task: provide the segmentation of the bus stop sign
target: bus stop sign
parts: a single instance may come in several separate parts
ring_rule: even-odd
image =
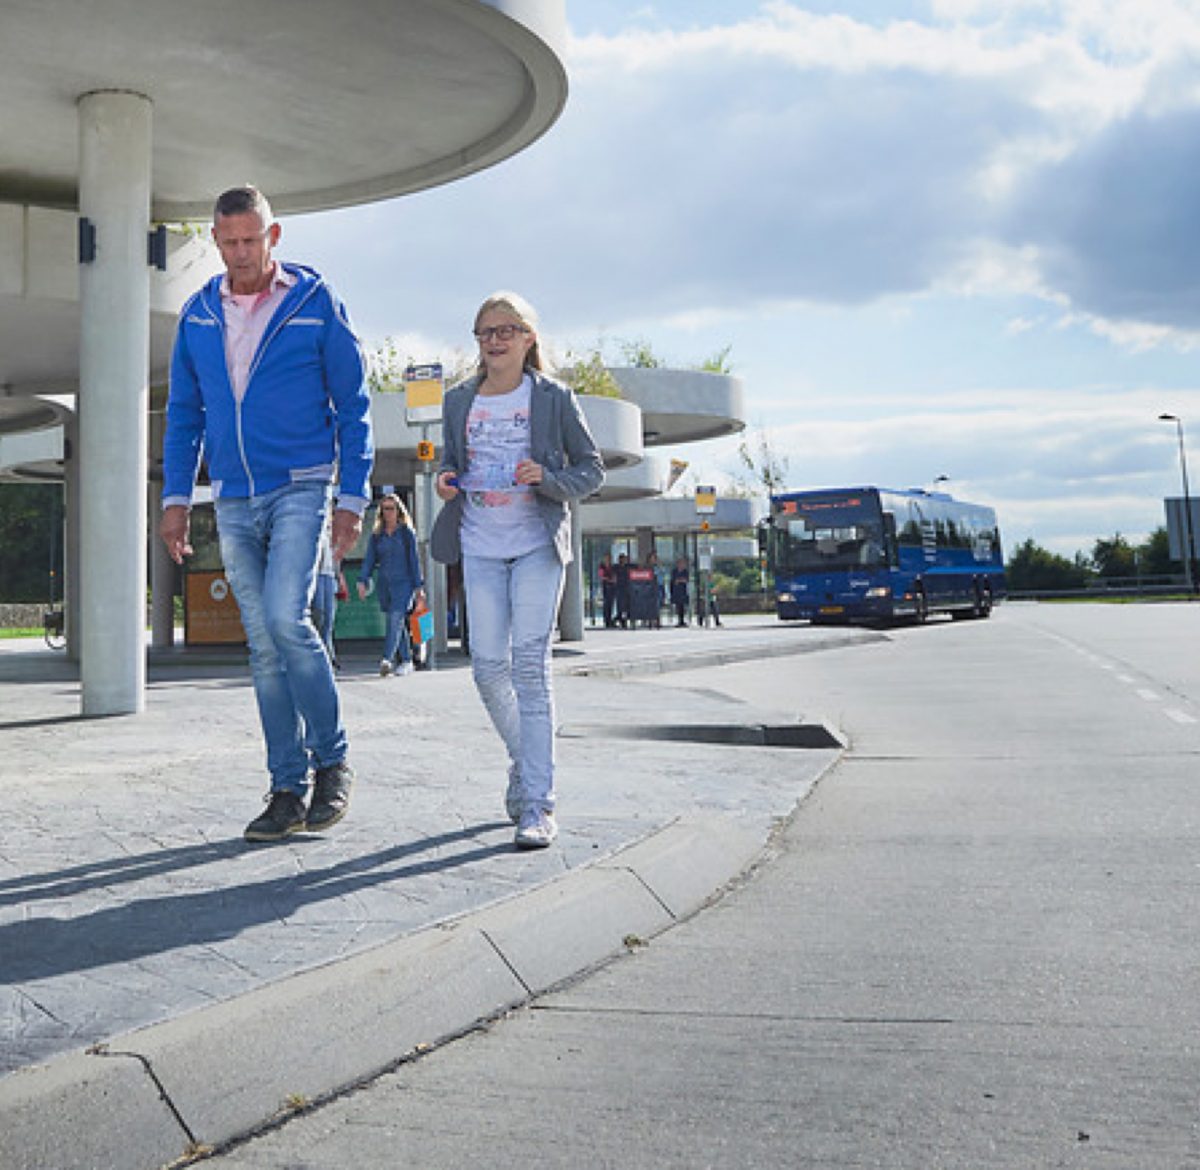
[[[404,372],[406,419],[408,423],[434,423],[442,421],[443,369],[439,362],[425,365],[409,365]]]

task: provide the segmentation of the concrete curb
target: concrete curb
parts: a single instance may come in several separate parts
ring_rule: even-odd
[[[746,824],[726,814],[685,817],[618,852],[504,902],[181,1017],[126,1034],[89,1050],[16,1072],[0,1081],[0,1165],[7,1170],[152,1170],[205,1146],[216,1146],[253,1131],[295,1108],[370,1079],[425,1047],[434,1047],[619,953],[634,940],[648,939],[699,908],[761,855],[772,826]]]
[[[827,638],[819,642],[807,643],[788,641],[775,645],[733,645],[723,648],[711,648],[667,654],[648,654],[642,658],[626,656],[614,662],[594,661],[574,666],[564,665],[560,668],[564,673],[582,676],[618,678],[659,674],[779,657],[818,652],[889,640],[884,633],[855,631]]]

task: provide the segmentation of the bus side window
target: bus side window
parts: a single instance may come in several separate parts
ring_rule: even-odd
[[[896,522],[894,513],[885,511],[883,515],[884,537],[883,549],[881,554],[883,563],[890,566],[899,564],[897,540]]]

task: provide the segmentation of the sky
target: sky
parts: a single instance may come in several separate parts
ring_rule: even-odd
[[[569,100],[559,122],[522,154],[465,180],[401,199],[285,220],[281,255],[313,264],[335,283],[369,347],[389,338],[418,362],[472,353],[470,326],[477,305],[495,289],[516,288],[537,306],[548,348],[561,359],[599,349],[616,365],[626,344],[646,343],[666,365],[693,366],[723,351],[744,385],[750,445],[765,437],[795,489],[851,485],[933,487],[997,508],[1007,552],[1028,539],[1068,557],[1118,533],[1136,543],[1164,523],[1163,498],[1182,494],[1178,431],[1160,413],[1181,417],[1189,452],[1200,423],[1200,0],[773,0],[567,0]],[[738,473],[737,438],[679,448],[696,480],[724,486]]]

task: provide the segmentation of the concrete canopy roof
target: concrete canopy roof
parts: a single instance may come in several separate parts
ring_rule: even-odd
[[[74,407],[71,401],[48,404],[45,396],[74,395],[79,389],[80,316],[79,290],[80,272],[76,244],[76,216],[70,211],[0,204],[0,435],[57,423]],[[167,239],[168,271],[150,270],[150,377],[152,384],[164,382],[180,306],[189,294],[220,267],[216,250],[203,238],[170,232]]]
[[[730,375],[663,367],[613,367],[609,371],[620,387],[625,398],[639,406],[642,412],[644,440],[646,447],[675,445],[728,436],[740,432],[745,426],[744,390],[740,379]]]
[[[62,425],[69,418],[72,411],[71,401],[55,396],[13,396],[0,389],[0,436],[35,431]]]
[[[79,134],[76,101],[84,93],[114,89],[143,95],[153,104],[153,213],[160,220],[207,218],[217,192],[250,181],[268,193],[277,211],[293,213],[356,204],[427,188],[482,169],[521,150],[548,129],[564,106],[567,85],[558,52],[564,35],[562,0],[263,0],[250,4],[228,0],[110,0],[85,6],[74,0],[24,0],[6,5],[0,49],[0,200],[72,208],[78,203]]]

